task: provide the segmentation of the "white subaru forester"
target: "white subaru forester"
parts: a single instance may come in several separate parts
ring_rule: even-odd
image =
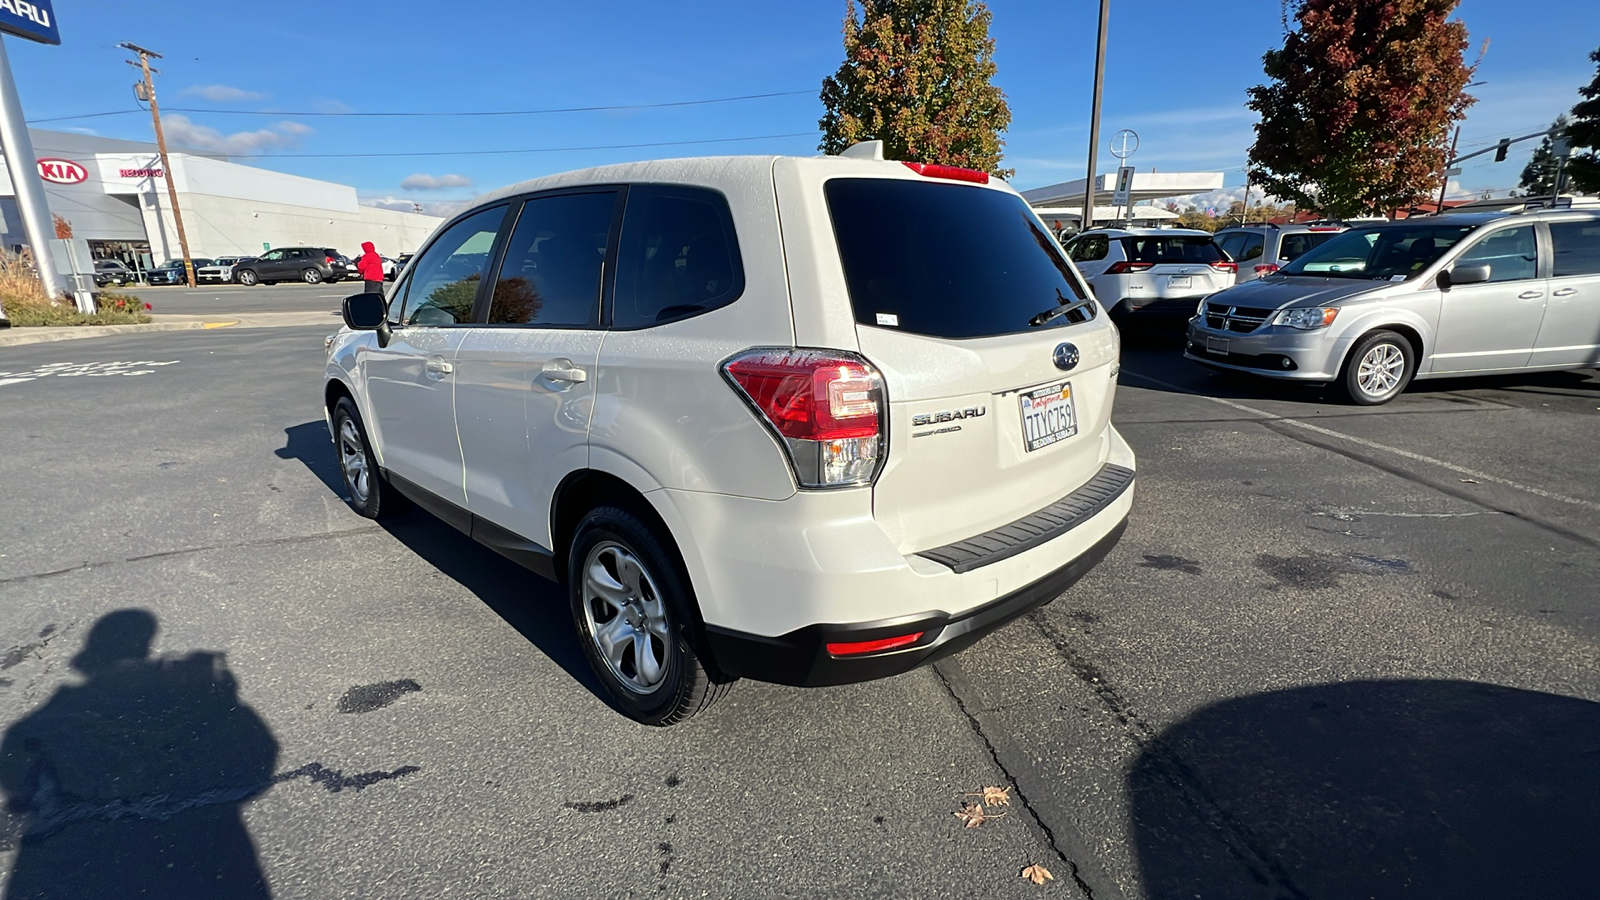
[[[884,160],[875,141],[830,158],[728,157],[625,164],[541,178],[491,193],[439,229],[384,296],[363,294],[345,300],[346,328],[329,340],[326,410],[352,506],[375,518],[411,501],[535,572],[565,584],[581,644],[617,709],[643,723],[669,725],[705,708],[736,676],[809,687],[891,676],[955,651],[1059,594],[1108,553],[1123,531],[1133,497],[1134,455],[1109,422],[1119,369],[1119,335],[1045,227],[1011,187],[973,170]]]

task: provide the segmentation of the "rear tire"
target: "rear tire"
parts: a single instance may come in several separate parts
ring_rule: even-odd
[[[584,515],[576,529],[566,565],[570,607],[583,651],[616,710],[645,725],[666,726],[691,718],[726,694],[733,680],[719,673],[706,659],[692,588],[668,539],[634,513],[618,506],[601,506]]]
[[[1341,387],[1348,400],[1357,405],[1379,405],[1389,402],[1405,390],[1416,371],[1416,353],[1410,342],[1403,336],[1393,331],[1377,330],[1359,339],[1348,354],[1340,380]]]
[[[409,504],[383,477],[356,406],[349,397],[341,397],[335,404],[331,418],[336,450],[349,504],[359,515],[376,520],[400,512]]]
[[[302,279],[304,283],[312,285],[318,284],[322,282],[323,278],[319,270],[314,268],[308,268],[302,271]]]

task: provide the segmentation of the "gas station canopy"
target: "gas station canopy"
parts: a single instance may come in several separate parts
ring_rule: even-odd
[[[1139,172],[1135,171],[1131,182],[1130,197],[1131,203],[1202,193],[1222,189],[1224,172]],[[1077,207],[1081,210],[1085,192],[1085,178],[1074,181],[1051,185],[1021,192],[1023,198],[1033,207]],[[1097,206],[1109,206],[1112,202],[1116,184],[1116,173],[1097,175],[1095,189],[1095,202]]]

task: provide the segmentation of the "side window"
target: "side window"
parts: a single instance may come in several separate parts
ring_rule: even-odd
[[[528,199],[519,214],[493,291],[488,324],[527,324],[558,327],[591,327],[597,325],[602,271],[616,200],[615,191],[599,192]]]
[[[477,290],[488,264],[488,258],[506,211],[506,206],[496,206],[478,212],[456,223],[436,238],[415,263],[405,292],[399,322],[404,325],[449,325],[469,322]]]
[[[645,327],[728,305],[741,295],[744,285],[742,264],[730,211],[723,195],[709,189],[656,185],[630,187],[620,240],[612,326],[622,329]]]
[[[1490,269],[1490,282],[1501,282],[1536,278],[1537,262],[1534,225],[1528,224],[1492,232],[1468,248],[1455,262],[1455,266],[1489,265]]]
[[[1264,238],[1261,234],[1249,233],[1236,257],[1237,261],[1244,262],[1259,259],[1264,251]]]
[[[1230,259],[1236,259],[1249,234],[1241,232],[1235,232],[1224,236],[1217,241],[1219,245]]]
[[[295,249],[287,251],[289,257],[296,260],[305,258],[306,254],[304,250]]]
[[[1553,277],[1557,277],[1600,274],[1600,220],[1553,222],[1548,224],[1552,241],[1554,261]]]
[[[1278,253],[1278,258],[1282,261],[1291,261],[1319,244],[1324,235],[1309,233],[1286,234],[1282,236]]]
[[[1107,256],[1109,246],[1108,239],[1103,235],[1087,235],[1077,240],[1069,250],[1069,257],[1075,262],[1086,262],[1102,260]]]
[[[258,258],[262,261],[277,261],[282,259],[284,255],[282,250],[271,250]]]

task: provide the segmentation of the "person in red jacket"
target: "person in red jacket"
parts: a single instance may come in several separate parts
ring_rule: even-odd
[[[371,241],[362,243],[363,254],[356,261],[356,266],[365,283],[365,291],[371,293],[383,293],[383,282],[384,278],[382,258],[376,253],[375,246]]]

